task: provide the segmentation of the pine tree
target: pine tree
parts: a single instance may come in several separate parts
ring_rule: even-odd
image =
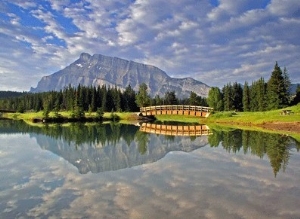
[[[261,111],[265,111],[267,107],[266,106],[267,87],[267,86],[263,78],[260,78],[257,83],[257,92],[258,90],[257,97],[257,103],[258,109],[256,110]]]
[[[107,107],[109,104],[107,100],[109,99],[108,97],[108,93],[107,89],[105,85],[103,85],[99,92],[99,96],[101,105],[100,107],[102,108],[104,112],[108,111],[108,107]],[[111,110],[110,108],[109,110]]]
[[[253,111],[251,112],[256,111],[258,110],[258,106],[257,93],[258,92],[257,89],[257,82],[255,81],[254,80],[249,88],[250,92],[249,97],[250,95],[250,105],[249,103],[250,111]]]
[[[96,94],[97,90],[96,92],[96,87],[92,87],[91,90],[92,88],[91,95],[91,102],[90,104],[92,113],[93,112],[95,112],[97,108],[97,104],[96,106],[97,101],[96,98],[97,100]]]
[[[190,94],[189,101],[189,105],[198,105],[199,104],[197,98],[197,94],[195,92],[191,91]]]
[[[252,84],[250,88],[250,111],[265,111],[267,107],[266,104],[267,95],[266,84],[263,78],[261,78],[257,81],[252,82]]]
[[[137,107],[136,103],[135,102],[135,94],[136,96],[135,92],[130,85],[128,85],[125,90],[122,96],[123,96],[122,100],[123,104],[121,105],[123,105],[123,109],[126,111],[133,112],[138,110]]]
[[[286,89],[283,75],[281,70],[276,61],[276,63],[274,67],[274,69],[270,78],[267,84],[268,108],[269,110],[282,108],[282,107],[286,106]]]
[[[174,91],[169,92],[169,91],[165,93],[164,102],[164,104],[169,105],[174,105],[178,104],[178,100]]]
[[[235,82],[232,87],[232,93],[233,109],[236,111],[242,111],[243,109],[243,102],[242,104],[243,98],[243,90],[241,85],[236,82]]]
[[[224,110],[227,111],[234,110],[233,103],[233,94],[232,89],[233,91],[231,83],[230,83],[224,86],[222,92],[223,90],[223,94]]]
[[[243,96],[243,111],[246,112],[250,111],[250,91],[249,87],[248,82],[246,82],[244,83]]]
[[[148,87],[147,86],[145,83],[143,83],[139,86],[139,90],[136,96],[136,104],[140,107],[148,106],[150,103],[150,98],[147,92]]]
[[[209,90],[208,99],[207,97],[207,102],[209,106],[210,107],[214,108],[214,110],[218,111],[222,111],[223,109],[223,99],[222,94],[219,88],[217,87],[213,87]]]
[[[163,100],[161,99],[159,95],[156,95],[152,101],[153,103],[153,105],[162,105],[163,104]]]
[[[112,98],[113,108],[115,112],[120,112],[121,110],[121,94],[120,90],[116,87],[112,89],[111,88],[111,92]]]
[[[66,90],[66,96],[65,100],[66,104],[66,109],[69,110],[73,110],[75,98],[75,92],[76,92],[74,88],[70,85],[69,86]]]

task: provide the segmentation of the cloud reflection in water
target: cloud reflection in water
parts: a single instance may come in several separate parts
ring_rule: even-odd
[[[285,171],[279,174],[275,178],[267,156],[261,158],[252,154],[244,154],[243,152],[229,153],[221,147],[203,147],[188,153],[176,151],[170,152],[161,159],[155,162],[109,172],[79,174],[77,168],[58,156],[47,150],[41,150],[35,139],[26,134],[17,134],[13,135],[0,135],[1,142],[0,151],[0,165],[1,175],[5,176],[0,179],[1,192],[0,217],[7,218],[23,217],[44,218],[52,217],[61,218],[300,218],[300,212],[298,204],[300,200],[300,190],[297,185],[300,179],[300,154],[294,149],[290,150],[289,163]]]

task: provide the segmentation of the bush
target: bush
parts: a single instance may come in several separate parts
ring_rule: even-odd
[[[97,108],[96,115],[97,119],[102,119],[104,114],[103,108],[101,107],[99,108]]]
[[[110,118],[113,122],[121,120],[120,119],[120,117],[112,111],[110,117]]]
[[[76,119],[82,119],[86,116],[85,115],[84,111],[82,107],[76,106],[74,111],[72,112],[71,117],[71,118]]]
[[[226,118],[234,116],[232,115],[236,115],[236,113],[235,112],[220,112],[212,114],[212,117],[215,118]]]

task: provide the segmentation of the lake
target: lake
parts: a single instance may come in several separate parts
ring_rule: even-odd
[[[201,135],[179,136],[144,132],[139,125],[107,124],[82,124],[38,126],[30,126],[21,121],[0,120],[0,218],[173,218],[300,218],[300,143],[285,135],[230,129],[225,131],[211,130]]]

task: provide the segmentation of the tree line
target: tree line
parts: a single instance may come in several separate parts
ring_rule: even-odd
[[[0,91],[0,98],[5,98],[16,97],[24,95],[25,92],[11,91]]]
[[[140,84],[138,92],[135,92],[129,84],[123,91],[116,87],[106,87],[106,85],[94,87],[78,85],[76,88],[70,85],[63,90],[38,93],[18,93],[0,92],[0,110],[11,110],[20,112],[31,111],[45,111],[46,116],[50,111],[58,112],[59,111],[73,111],[76,118],[84,117],[84,112],[97,112],[100,114],[104,112],[134,112],[139,111],[139,107],[154,105],[194,105],[209,106],[213,108],[217,111],[263,111],[283,108],[290,105],[294,105],[300,102],[300,87],[298,86],[295,97],[291,97],[289,90],[291,85],[288,73],[285,67],[283,72],[276,61],[274,69],[268,82],[261,78],[250,85],[246,82],[242,85],[236,82],[227,84],[221,89],[213,86],[210,90],[207,98],[199,96],[194,92],[191,92],[189,97],[184,99],[178,99],[174,91],[167,91],[163,97],[157,95],[153,97],[149,96],[148,88],[145,83]]]
[[[122,90],[116,87],[106,87],[106,85],[94,87],[95,86],[83,86],[79,84],[76,88],[70,85],[62,90],[37,93],[25,93],[20,96],[14,97],[0,98],[0,109],[5,110],[13,110],[18,112],[33,111],[45,111],[48,113],[51,111],[55,112],[64,111],[72,111],[77,115],[74,117],[80,117],[84,116],[84,112],[134,112],[139,111],[139,107],[154,105],[162,105],[183,104],[208,106],[205,98],[204,98],[191,91],[189,98],[181,99],[177,98],[174,91],[167,91],[162,98],[158,95],[151,97],[148,92],[148,86],[143,82],[139,87],[139,89],[136,93],[129,84],[124,90]]]
[[[290,105],[294,105],[300,102],[300,88],[298,85],[296,97],[292,97],[289,91],[290,90],[291,82],[286,68],[282,71],[277,62],[276,62],[270,78],[268,81],[265,81],[263,77],[256,81],[253,81],[250,86],[246,81],[243,86],[236,82],[232,84],[231,83],[227,84],[221,89],[217,87],[212,87],[209,92],[207,100],[209,106],[214,108],[217,111],[262,111],[278,109],[286,107]]]

